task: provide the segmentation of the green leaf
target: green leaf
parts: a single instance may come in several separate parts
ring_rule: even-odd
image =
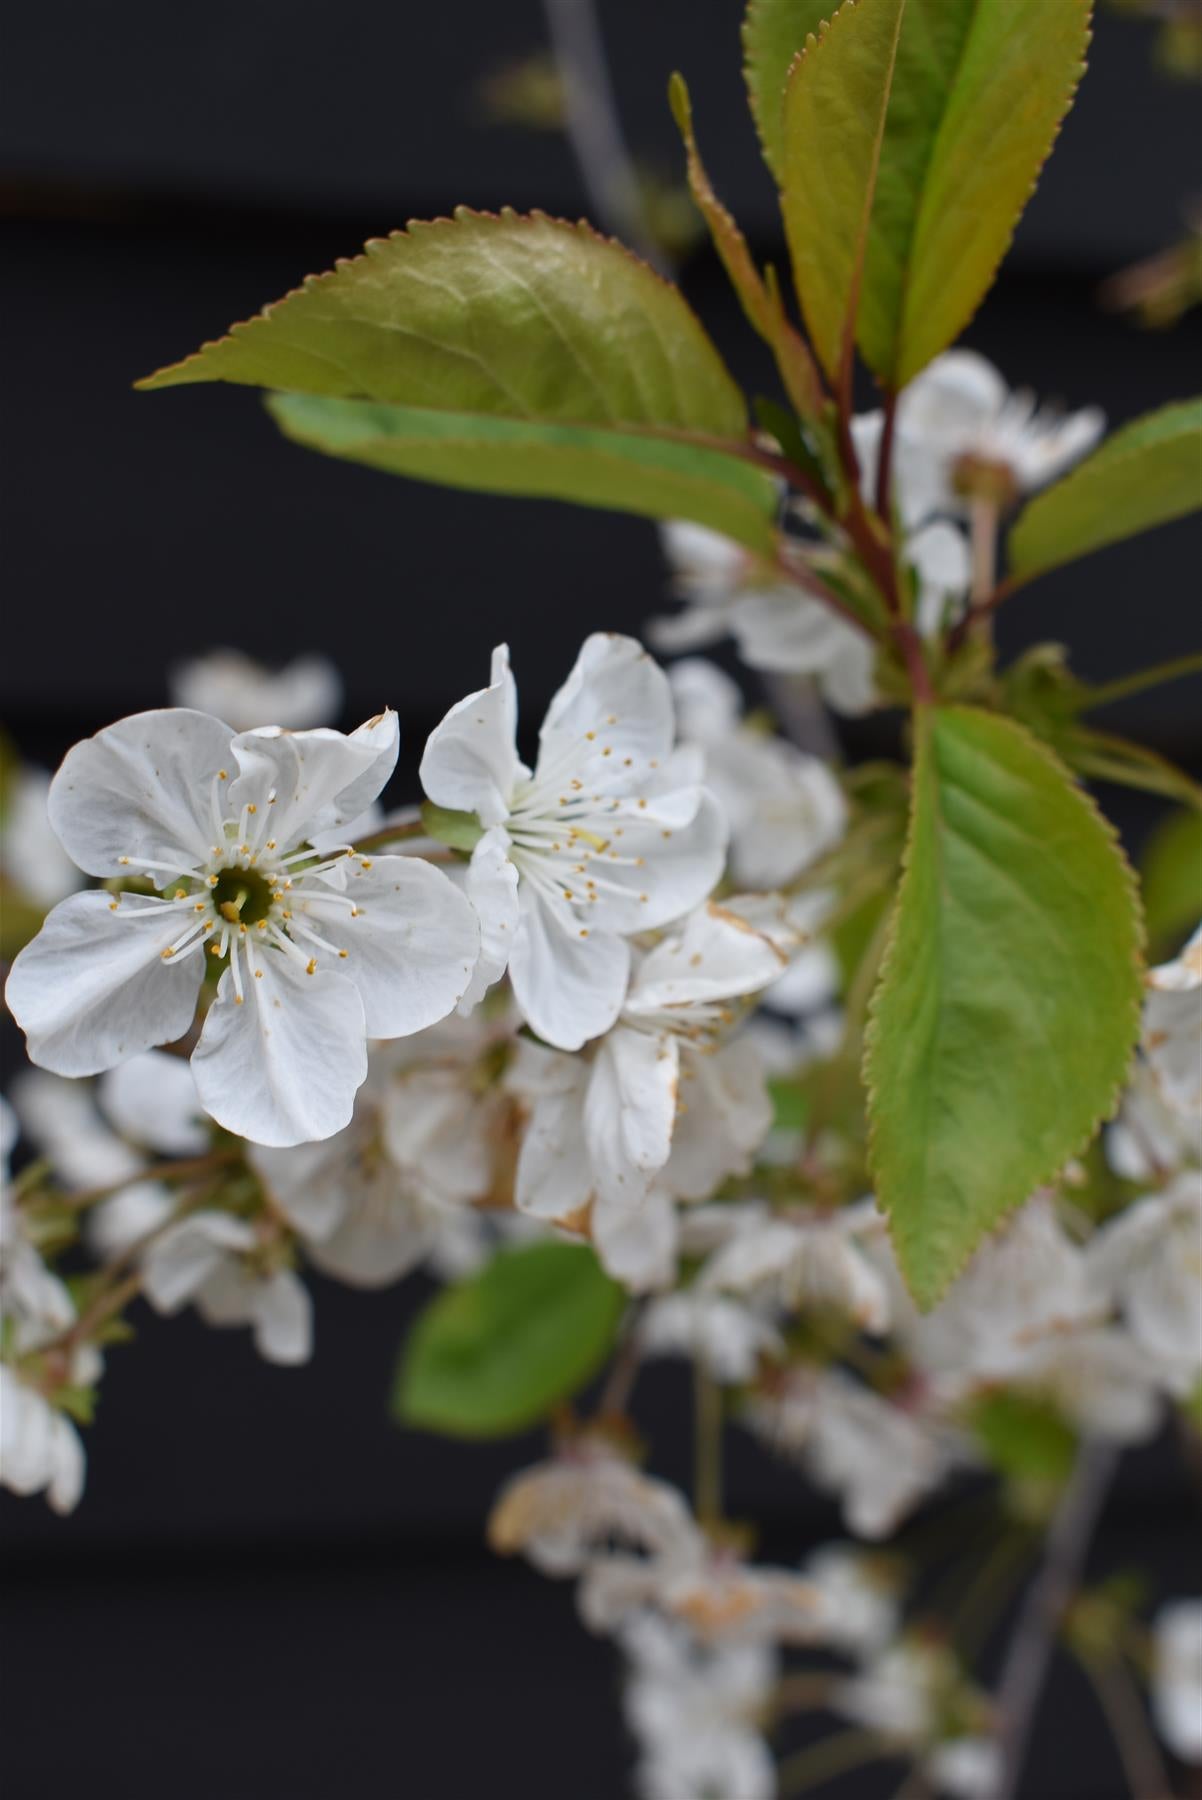
[[[1145,846],[1141,862],[1141,883],[1150,949],[1156,958],[1168,957],[1202,916],[1202,812],[1192,810],[1173,813],[1158,826]]]
[[[423,1311],[410,1334],[394,1390],[393,1411],[402,1423],[454,1436],[486,1438],[514,1433],[534,1425],[594,1376],[610,1351],[625,1304],[624,1291],[603,1272],[591,1247],[554,1241],[503,1250],[475,1277],[443,1290]]]
[[[1139,1029],[1141,925],[1133,878],[1110,828],[1053,755],[1012,721],[974,708],[919,711],[907,859],[868,1030],[865,1063],[871,1133],[870,1154],[878,1199],[888,1214],[899,1264],[920,1306],[933,1305],[987,1233],[1080,1151],[1115,1105]]]
[[[695,134],[688,88],[681,74],[674,72],[669,81],[669,104],[685,147],[689,188],[694,202],[705,221],[713,243],[750,324],[773,351],[787,392],[801,417],[813,417],[820,411],[823,398],[821,384],[806,345],[787,319],[778,287],[762,278],[736,220],[716,194],[702,160]]]
[[[816,354],[833,385],[850,374],[862,276],[886,119],[906,0],[846,0],[819,35],[809,37],[793,67],[785,93],[782,210],[801,305]]]
[[[458,488],[542,497],[619,509],[654,518],[686,518],[711,527],[761,555],[774,557],[777,489],[773,476],[732,454],[682,439],[592,427],[509,420],[483,414],[386,405],[367,401],[289,394],[270,397],[267,407],[286,436],[315,450],[390,472]]]
[[[859,322],[859,343],[865,359],[888,388],[901,388],[961,332],[986,294],[1079,82],[1089,33],[1090,0],[907,0],[876,187]],[[751,0],[744,26],[747,84],[766,159],[781,186],[786,174],[783,98],[792,60],[830,10],[829,0]],[[817,150],[809,158],[809,181],[821,188],[828,172]],[[798,172],[806,158],[798,148]]]
[[[1201,398],[1171,405],[1136,420],[1113,435],[1102,447],[1063,479],[1028,503],[1008,539],[1010,573],[1025,579],[1202,507],[1202,402]]]
[[[367,245],[364,254],[314,278],[223,338],[137,384],[148,389],[212,380],[528,420],[654,427],[740,439],[747,424],[743,398],[710,340],[678,290],[619,245],[588,228],[534,214],[483,215],[461,207],[453,218],[420,223]]]
[[[979,1397],[970,1404],[967,1423],[981,1443],[992,1466],[1003,1475],[1018,1479],[1050,1480],[1059,1483],[1066,1482],[1073,1471],[1077,1453],[1077,1437],[1071,1426],[1049,1401],[1017,1391],[998,1390]]]
[[[806,1128],[809,1115],[808,1098],[795,1078],[781,1078],[769,1079],[767,1085],[773,1108],[773,1128],[777,1130],[801,1132]]]
[[[899,390],[963,331],[990,287],[1084,72],[1091,0],[910,0],[903,29],[878,183],[860,319],[860,346],[866,361],[888,387]]]
[[[810,34],[816,34],[832,12],[831,0],[749,0],[742,29],[745,77],[752,111],[765,159],[779,186],[784,183],[785,143],[783,109],[786,86],[793,62]]]

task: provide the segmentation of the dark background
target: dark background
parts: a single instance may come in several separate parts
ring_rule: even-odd
[[[5,626],[0,713],[23,752],[52,766],[70,742],[123,712],[162,702],[171,661],[225,642],[275,661],[312,648],[332,656],[348,681],[347,724],[390,702],[406,738],[398,799],[436,719],[483,676],[494,640],[512,643],[527,719],[534,721],[590,628],[637,629],[661,605],[662,569],[652,527],[595,512],[443,492],[312,456],[279,440],[252,393],[222,387],[136,396],[129,384],[408,217],[506,203],[575,215],[585,208],[570,156],[558,137],[484,124],[474,90],[481,76],[543,42],[540,6],[229,3],[166,7],[136,0],[99,7],[47,0],[10,18],[0,130],[0,206],[4,210]],[[391,1429],[385,1407],[395,1353],[423,1283],[366,1296],[317,1279],[317,1358],[302,1372],[262,1365],[247,1336],[139,1313],[137,1348],[113,1353],[89,1447],[89,1491],[72,1519],[0,1496],[8,1593],[1,1764],[13,1800],[93,1795],[316,1800],[377,1792],[455,1800],[479,1794],[617,1800],[628,1761],[610,1652],[576,1624],[569,1589],[485,1556],[481,1524],[498,1482],[540,1446],[461,1447]],[[1154,76],[1144,27],[1103,14],[1089,74],[1000,282],[967,336],[1011,377],[1074,405],[1100,400],[1114,423],[1199,387],[1198,323],[1153,336],[1098,309],[1097,282],[1177,235],[1181,202],[1202,184],[1196,93]],[[662,92],[673,65],[686,70],[710,170],[761,254],[780,256],[771,187],[759,163],[738,72],[738,0],[601,1],[629,138],[670,173],[679,164]],[[1071,642],[1080,672],[1101,679],[1196,648],[1199,533],[1179,524],[1039,583],[1001,615],[1006,651],[1046,637]],[[1170,1593],[1189,1587],[1190,1497],[1169,1444],[1131,1457],[1096,1550],[1099,1569],[1150,1561]],[[1069,1671],[1049,1695],[1026,1796],[1121,1794],[1105,1732]],[[788,1561],[838,1529],[834,1512],[740,1441],[730,1510],[767,1519],[764,1553]],[[1115,709],[1106,720],[1198,769],[1198,684],[1181,683]],[[685,269],[688,293],[749,386],[771,381],[707,253]],[[652,1373],[638,1407],[661,1472],[687,1483],[687,1386],[668,1369]],[[1136,843],[1157,809],[1108,792],[1102,796]],[[872,721],[844,734],[853,757],[887,742],[891,727]],[[828,1790],[875,1795],[897,1786],[878,1774]]]

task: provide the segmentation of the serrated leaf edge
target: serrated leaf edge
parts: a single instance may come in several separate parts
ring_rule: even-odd
[[[1003,719],[1063,781],[1091,817],[1099,824],[1119,863],[1135,926],[1132,965],[1138,978],[1131,1004],[1130,1047],[1123,1072],[1115,1081],[1110,1097],[1076,1145],[1033,1183],[1030,1192],[1007,1208],[966,1254],[929,1299],[915,1294],[901,1256],[891,1209],[882,1202],[877,1191],[876,1143],[877,1127],[873,1114],[874,1087],[870,1065],[878,1043],[880,999],[895,955],[901,907],[910,873],[914,834],[913,769],[911,773],[911,802],[899,882],[887,930],[877,981],[869,1002],[861,1061],[861,1079],[865,1092],[867,1124],[866,1155],[876,1208],[885,1219],[897,1266],[920,1311],[930,1312],[947,1294],[985,1243],[999,1235],[1039,1189],[1053,1182],[1068,1161],[1086,1150],[1103,1124],[1115,1114],[1127,1081],[1127,1073],[1138,1042],[1142,1011],[1146,932],[1144,909],[1138,876],[1126,855],[1116,828],[1062,760],[1026,726],[1006,714],[991,713],[985,708],[958,706],[939,709],[947,713],[985,714]]]

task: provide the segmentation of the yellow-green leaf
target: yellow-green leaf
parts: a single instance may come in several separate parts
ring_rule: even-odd
[[[458,1437],[494,1437],[526,1429],[586,1383],[596,1372],[610,1350],[626,1303],[622,1289],[605,1274],[590,1246],[550,1241],[500,1251],[477,1275],[441,1291],[419,1316],[405,1350],[394,1390],[393,1410],[400,1422]]]
[[[827,27],[808,39],[789,75],[784,104],[783,217],[802,309],[815,351],[833,384],[849,373],[870,219],[906,0],[844,0]]]
[[[1202,507],[1202,398],[1166,406],[1131,423],[1110,437],[1090,458],[1028,504],[1008,539],[1010,572],[1025,579]]]
[[[983,1238],[1085,1145],[1116,1102],[1139,1028],[1142,929],[1133,878],[1111,830],[1053,755],[1014,722],[984,711],[958,706],[918,713],[910,831],[906,862],[868,1032],[865,1065],[876,1193],[888,1214],[899,1264],[920,1306],[933,1305]]]
[[[744,69],[751,108],[766,163],[779,185],[783,184],[785,163],[783,107],[788,75],[795,59],[810,34],[817,34],[820,25],[830,17],[833,0],[749,0],[742,28],[745,61]]]
[[[272,396],[268,407],[285,435],[315,450],[394,473],[458,488],[552,498],[660,518],[684,518],[709,526],[763,556],[773,556],[777,489],[773,477],[737,456],[681,439],[585,426],[510,420],[482,414],[384,405],[366,401],[287,394]]]
[[[507,211],[496,217],[459,209],[453,219],[411,223],[408,230],[368,244],[364,254],[314,278],[225,337],[139,383],[146,389],[219,379],[270,388],[528,420],[656,428],[739,440],[748,426],[743,398],[715,348],[678,290],[623,248],[584,225]]]

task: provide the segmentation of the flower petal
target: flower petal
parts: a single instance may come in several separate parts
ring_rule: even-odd
[[[588,1069],[568,1057],[542,1051],[544,1057],[553,1062],[557,1080],[548,1079],[533,1106],[522,1140],[515,1180],[515,1203],[522,1212],[544,1219],[568,1218],[589,1203],[593,1188],[593,1176],[583,1137],[583,1109]]]
[[[170,1228],[148,1248],[143,1265],[143,1291],[154,1307],[167,1315],[180,1309],[208,1282],[231,1255],[253,1249],[256,1241],[253,1227],[246,1221],[220,1212],[199,1212]]]
[[[228,790],[227,806],[234,815],[250,804],[263,814],[271,806],[271,833],[281,846],[290,847],[317,832],[326,832],[358,818],[382,790],[395,765],[400,741],[396,715],[390,708],[348,735],[326,728],[292,733],[273,726],[242,733],[232,740],[232,753],[241,771]]]
[[[336,970],[355,985],[362,1000],[368,1036],[385,1039],[407,1036],[445,1018],[459,1002],[470,981],[479,955],[479,926],[469,899],[438,868],[416,857],[394,855],[371,859],[350,859],[344,864],[346,893],[354,902],[358,916],[349,919],[345,906],[323,899],[317,881],[299,888],[295,908],[297,918],[309,917],[328,931],[337,930],[339,946],[348,952],[344,959],[325,949],[317,953],[318,964]]]
[[[355,1094],[367,1074],[364,1010],[357,988],[348,978],[321,969],[309,976],[281,952],[263,951],[256,960],[261,976],[244,981],[245,1004],[237,1005],[231,970],[224,972],[191,1064],[202,1104],[225,1129],[267,1146],[282,1147],[331,1137],[351,1120]]]
[[[630,964],[629,944],[606,932],[561,925],[537,897],[523,890],[521,916],[511,956],[509,974],[517,1003],[529,1025],[545,1042],[563,1050],[576,1050],[611,1027],[617,1018],[625,994]]]
[[[702,1200],[710,1197],[727,1176],[744,1172],[770,1129],[772,1112],[759,1057],[751,1041],[741,1038],[726,1044],[712,1056],[687,1055],[682,1058],[681,1107],[673,1137],[672,1153],[663,1178],[667,1190],[683,1200]]]
[[[460,1011],[465,1014],[471,1011],[491,986],[503,976],[507,969],[519,922],[518,870],[508,857],[509,840],[503,829],[495,828],[485,833],[473,852],[465,874],[465,890],[477,916],[480,933],[480,952],[470,983],[460,1003]]]
[[[313,1307],[309,1290],[292,1270],[281,1270],[260,1284],[254,1314],[254,1340],[259,1353],[268,1361],[285,1366],[294,1366],[310,1361],[313,1349]]]
[[[327,724],[339,713],[342,701],[342,683],[336,667],[323,656],[302,656],[280,668],[267,668],[236,649],[223,648],[176,665],[168,674],[172,696],[181,704],[227,719],[235,732],[272,724],[294,730]]]
[[[635,1294],[669,1286],[675,1277],[678,1241],[678,1213],[672,1199],[663,1189],[653,1185],[636,1208],[615,1208],[599,1201],[593,1211],[590,1227],[593,1241],[605,1270]]]
[[[153,1046],[178,1039],[192,1024],[202,972],[198,958],[164,962],[163,953],[179,938],[188,921],[170,903],[139,895],[118,900],[96,888],[69,897],[51,911],[40,931],[15,960],[4,992],[9,1009],[26,1034],[30,1059],[61,1075],[78,1076],[95,1074]]]
[[[186,709],[159,709],[124,718],[70,749],[50,786],[48,804],[50,822],[72,859],[91,875],[109,877],[138,872],[140,860],[177,863],[181,870],[205,859],[214,840],[209,797],[220,770],[231,762],[231,732],[219,719]],[[154,870],[155,885],[164,886],[169,876]]]
[[[202,1154],[209,1147],[210,1133],[203,1116],[190,1065],[180,1057],[151,1049],[123,1063],[100,1079],[98,1096],[102,1111],[122,1135],[163,1155],[187,1157]]]
[[[427,740],[418,775],[430,800],[449,809],[474,812],[486,828],[506,819],[514,783],[526,772],[516,752],[517,698],[505,644],[493,650],[489,686],[470,695],[452,707]]]
[[[675,731],[674,708],[667,676],[636,639],[616,634],[594,633],[585,640],[570,674],[550,704],[542,726],[534,781],[559,779],[555,772],[567,768],[592,794],[628,793],[670,755]]]
[[[627,933],[655,929],[683,916],[710,896],[724,869],[729,834],[726,820],[716,800],[705,790],[696,790],[697,806],[690,822],[680,827],[661,823],[659,818],[627,820],[614,847],[623,861],[597,860],[608,883],[624,892],[602,890],[589,915],[601,931]]]
[[[591,1070],[584,1106],[584,1131],[598,1198],[610,1207],[632,1209],[646,1193],[655,1173],[668,1161],[676,1115],[679,1048],[674,1035],[616,1027],[600,1044]]]
[[[787,967],[788,959],[784,945],[791,941],[781,905],[767,896],[748,907],[749,917],[736,909],[737,901],[727,905],[710,902],[690,913],[681,930],[664,938],[643,960],[633,981],[624,1011],[631,1015],[653,1014],[661,1010],[749,995],[768,987]]]

